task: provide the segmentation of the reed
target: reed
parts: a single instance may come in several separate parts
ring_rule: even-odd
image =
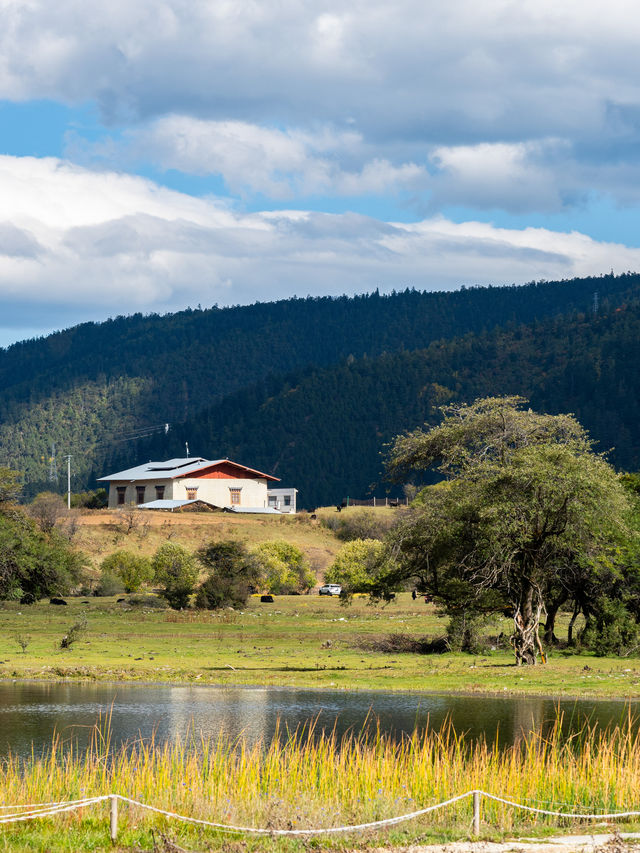
[[[23,760],[10,756],[0,765],[0,801],[4,804],[70,799],[114,792],[190,816],[234,824],[274,828],[292,828],[349,825],[398,815],[448,798],[475,787],[524,803],[548,808],[594,812],[621,811],[640,807],[640,737],[632,721],[606,730],[587,724],[576,734],[566,736],[559,716],[546,736],[534,734],[505,749],[467,740],[447,724],[437,731],[418,732],[397,742],[380,732],[373,720],[363,731],[338,739],[333,732],[320,732],[314,723],[293,732],[281,731],[268,743],[251,743],[245,738],[198,739],[194,734],[179,743],[133,742],[115,752],[111,747],[108,718],[96,726],[89,748],[82,753],[56,739],[45,755]],[[471,818],[471,803],[467,799],[396,830],[390,838],[405,842],[418,833],[440,834],[443,838],[468,835]],[[569,821],[529,814],[485,800],[482,806],[485,835],[513,834],[566,826]],[[122,827],[127,833],[146,832],[152,827],[170,827],[175,835],[183,830],[136,808],[122,807]],[[49,825],[69,830],[101,820],[106,828],[106,809],[92,807],[81,813],[47,819]],[[41,830],[19,826],[2,829],[5,840]],[[210,831],[207,843],[215,843],[215,832]]]

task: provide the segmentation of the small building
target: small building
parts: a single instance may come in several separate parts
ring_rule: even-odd
[[[297,510],[297,496],[298,490],[294,488],[273,488],[268,490],[268,506],[281,512],[295,514]]]
[[[99,478],[99,482],[109,482],[109,508],[115,508],[133,505],[144,506],[157,501],[203,501],[215,508],[248,511],[263,511],[270,508],[268,493],[268,484],[280,482],[277,478],[227,459],[209,460],[198,457],[172,459],[162,462],[151,462]]]

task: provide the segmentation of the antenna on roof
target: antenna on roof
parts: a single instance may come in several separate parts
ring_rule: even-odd
[[[189,458],[189,449],[188,442],[185,442],[186,454],[186,458]]]

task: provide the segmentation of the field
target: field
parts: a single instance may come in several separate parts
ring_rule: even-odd
[[[446,623],[433,606],[402,592],[390,605],[371,605],[367,599],[356,597],[350,607],[313,593],[309,595],[276,597],[274,604],[264,604],[254,595],[243,611],[225,610],[221,612],[171,611],[154,595],[116,598],[68,597],[68,606],[55,606],[43,601],[29,607],[10,602],[0,605],[0,677],[52,679],[60,678],[327,687],[341,689],[381,689],[527,693],[554,695],[640,697],[640,661],[636,658],[604,658],[552,650],[547,666],[516,668],[507,641],[512,626],[508,618],[498,618],[487,626],[483,654],[419,654],[402,651],[410,639],[443,637]],[[124,513],[103,511],[81,514],[74,542],[89,556],[90,574],[97,578],[101,559],[121,547],[151,556],[162,542],[173,541],[193,550],[210,541],[233,538],[252,546],[267,540],[284,539],[304,550],[321,584],[326,569],[342,544],[332,531],[304,514],[294,517],[248,517],[219,514]],[[59,642],[73,624],[86,620],[86,630],[71,649],[61,650]],[[357,510],[320,512],[335,522]],[[383,524],[393,517],[394,510],[376,509],[375,515]],[[557,630],[561,638],[567,622],[561,616]]]
[[[546,666],[515,668],[508,646],[493,650],[499,633],[509,634],[509,619],[499,619],[488,628],[485,654],[418,654],[394,651],[378,650],[380,643],[386,646],[389,635],[433,638],[444,634],[444,623],[432,606],[403,592],[395,603],[372,607],[365,598],[356,598],[351,606],[344,607],[337,599],[317,595],[276,597],[273,604],[263,604],[253,596],[244,611],[178,612],[149,606],[144,602],[162,603],[152,597],[135,606],[112,598],[69,598],[68,607],[54,606],[45,601],[29,607],[7,602],[0,611],[0,677],[55,679],[59,678],[304,686],[353,689],[525,692],[552,695],[640,697],[640,661],[636,658],[604,658],[553,651]],[[60,641],[71,625],[86,617],[87,631],[69,650],[60,650]],[[19,642],[28,641],[24,653]]]

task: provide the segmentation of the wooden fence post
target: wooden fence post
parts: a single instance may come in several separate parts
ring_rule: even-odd
[[[112,843],[115,843],[117,839],[118,823],[118,802],[116,796],[110,796],[110,838]]]
[[[473,791],[473,835],[477,837],[480,833],[480,791]]]

